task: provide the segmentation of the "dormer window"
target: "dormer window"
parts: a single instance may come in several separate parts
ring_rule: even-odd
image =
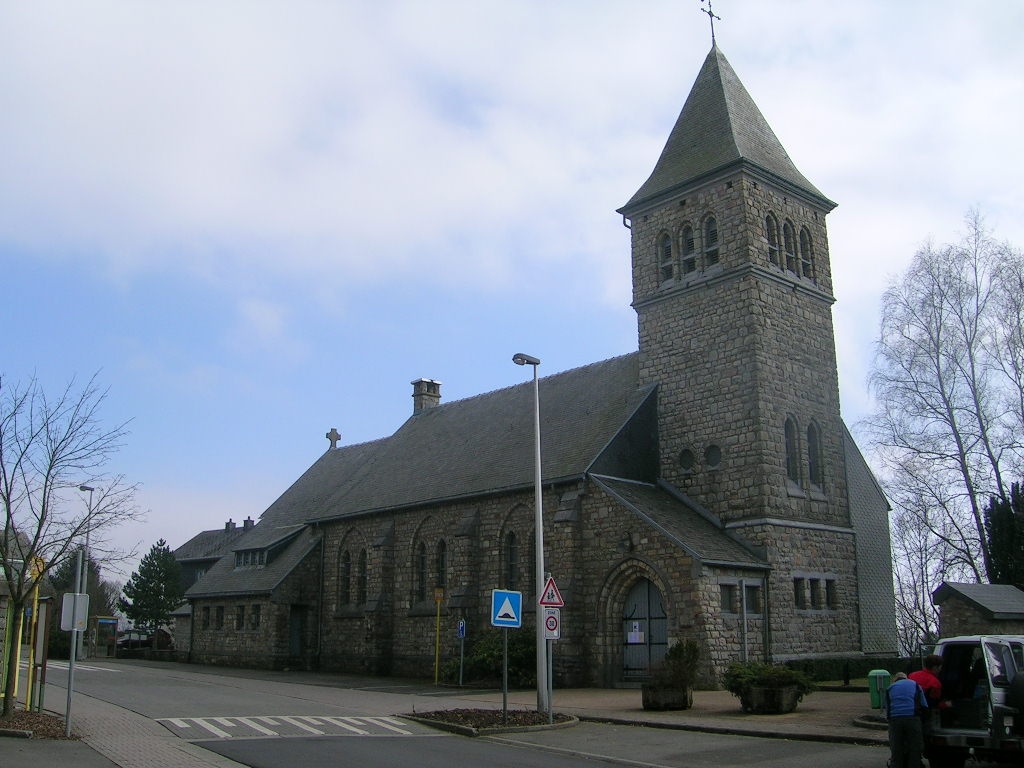
[[[253,549],[249,550],[240,550],[235,553],[235,568],[259,567],[266,565],[266,550],[260,549]]]

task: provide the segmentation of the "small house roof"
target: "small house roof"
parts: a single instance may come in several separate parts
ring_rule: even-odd
[[[934,604],[940,605],[951,597],[958,597],[973,606],[991,619],[1004,620],[1024,620],[1024,591],[1012,585],[943,582],[932,594]]]

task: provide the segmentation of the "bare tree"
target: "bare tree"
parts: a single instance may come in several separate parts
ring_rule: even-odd
[[[878,410],[865,423],[894,512],[894,545],[901,628],[925,637],[933,631],[934,614],[911,589],[922,594],[942,580],[986,581],[992,578],[991,554],[985,530],[984,512],[990,498],[1007,499],[1010,484],[1024,469],[1024,297],[1024,261],[1019,251],[993,237],[976,211],[966,216],[966,233],[957,243],[940,246],[928,244],[919,250],[909,268],[884,293],[880,332],[871,379]]]
[[[130,556],[110,546],[109,533],[117,525],[142,516],[135,504],[136,485],[128,483],[123,476],[109,474],[106,469],[111,458],[121,448],[127,433],[125,424],[105,428],[98,414],[108,392],[98,389],[95,376],[79,390],[73,381],[54,399],[49,398],[35,377],[23,386],[0,380],[0,499],[5,517],[0,543],[0,566],[9,591],[10,614],[18,622],[36,586],[50,570],[88,539],[93,556],[108,562]],[[5,650],[3,662],[7,671],[2,716],[10,716],[14,710],[18,636],[12,633],[14,640]],[[84,483],[94,488],[90,504],[77,489]]]

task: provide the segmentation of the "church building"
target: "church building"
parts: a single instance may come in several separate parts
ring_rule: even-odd
[[[897,650],[887,502],[841,418],[831,306],[834,300],[825,217],[835,205],[799,172],[717,45],[713,44],[651,175],[618,211],[631,234],[633,305],[638,317],[638,351],[539,379],[544,557],[565,602],[554,657],[555,686],[612,686],[643,681],[671,644],[690,637],[705,649],[703,677],[712,683],[730,661],[860,657]],[[436,618],[440,609],[442,657],[458,659],[457,622],[464,619],[468,645],[491,627],[491,590],[498,588],[523,592],[523,632],[532,632],[538,611],[534,556],[534,383],[443,403],[438,381],[413,381],[413,414],[393,435],[365,444],[341,445],[332,429],[329,449],[251,525],[187,592],[192,621],[186,630],[192,662],[422,676],[433,675]]]

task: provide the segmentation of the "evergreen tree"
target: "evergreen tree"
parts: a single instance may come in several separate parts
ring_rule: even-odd
[[[175,559],[165,540],[160,539],[140,561],[139,570],[133,573],[123,589],[124,597],[120,601],[120,607],[137,628],[152,631],[169,622],[170,613],[183,602],[183,591],[180,565]]]
[[[1019,483],[1014,483],[1011,488],[1009,499],[992,498],[986,511],[985,518],[986,532],[991,553],[992,563],[991,583],[1010,584],[1024,590],[1024,493]]]
[[[88,581],[86,590],[90,600],[89,609],[90,616],[114,616],[119,604],[118,600],[120,589],[119,584],[103,579],[99,563],[90,556],[87,565]],[[52,568],[49,574],[49,590],[56,596],[56,604],[60,606],[63,593],[74,592],[75,578],[75,569],[77,565],[77,555],[70,555]]]

